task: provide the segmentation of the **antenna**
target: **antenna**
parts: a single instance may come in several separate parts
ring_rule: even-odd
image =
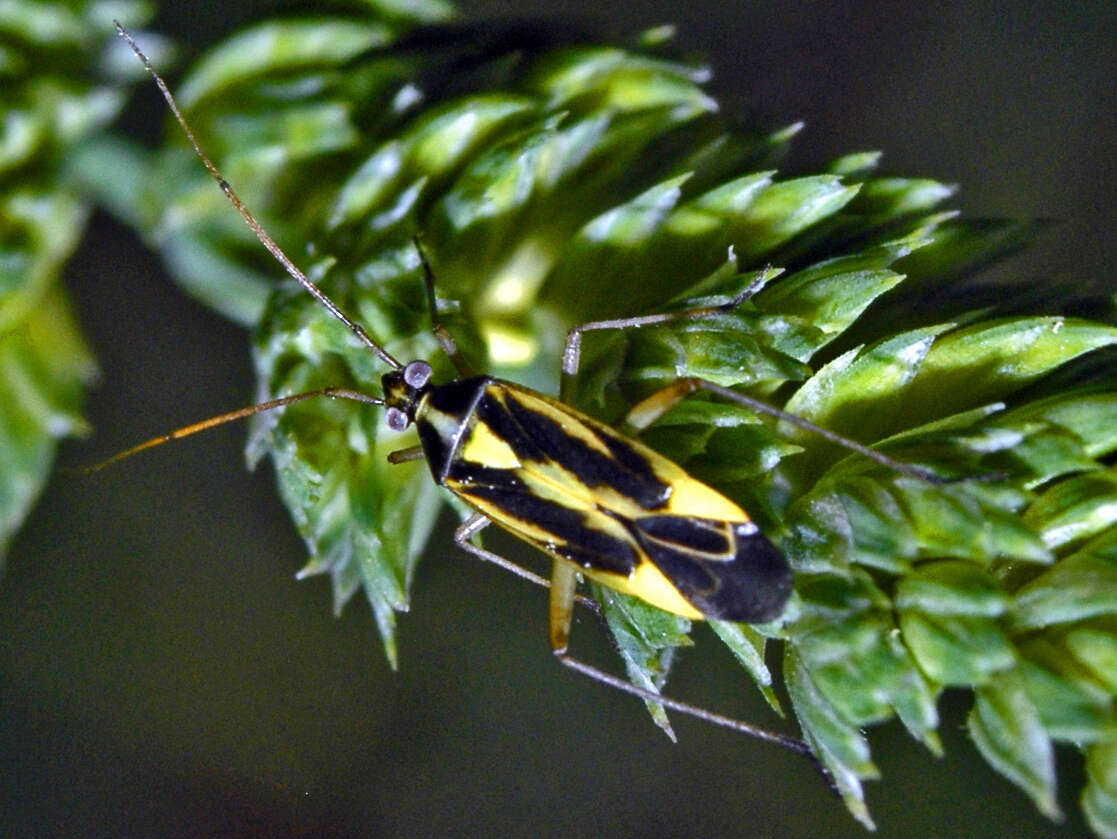
[[[395,370],[402,369],[403,365],[372,339],[364,329],[345,315],[331,299],[301,271],[262,227],[200,146],[192,130],[186,121],[168,87],[131,35],[119,22],[114,20],[114,24],[120,37],[126,41],[153,79],[196,154],[213,177],[224,194],[259,240],[291,277],[295,280],[366,346],[375,352],[378,357]]]
[[[193,435],[217,426],[247,418],[253,415],[289,405],[312,398],[327,397],[376,405],[384,405],[383,399],[343,388],[330,387],[309,392],[299,393],[252,405],[203,420],[156,437],[117,453],[104,460],[78,470],[85,475],[91,475],[146,450]]]

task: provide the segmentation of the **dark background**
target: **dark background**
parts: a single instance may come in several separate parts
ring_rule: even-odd
[[[159,450],[91,481],[57,476],[12,551],[0,590],[0,833],[18,836],[865,836],[802,759],[686,719],[676,721],[680,743],[672,746],[650,723],[638,703],[560,671],[547,654],[543,595],[452,550],[446,530],[439,532],[416,580],[412,613],[401,618],[399,674],[389,672],[365,604],[357,597],[339,621],[332,617],[326,582],[293,580],[306,554],[274,492],[269,468],[250,475],[242,467],[243,428],[230,428]],[[957,204],[973,216],[1045,216],[1065,220],[1044,241],[1006,268],[1046,282],[1055,277],[1114,279],[1115,4],[740,2],[461,3],[469,17],[574,13],[609,36],[674,21],[684,49],[709,57],[716,73],[713,89],[727,109],[755,109],[776,124],[806,120],[795,163],[806,167],[855,150],[883,149],[886,170],[962,184]],[[104,374],[88,405],[96,438],[63,447],[62,462],[78,465],[172,427],[245,404],[253,394],[245,334],[180,294],[137,240],[99,216],[69,270],[69,284]],[[1074,798],[1083,781],[1081,759],[1068,749],[1059,751],[1065,824],[1053,826],[977,756],[962,727],[969,697],[951,693],[941,704],[946,758],[936,762],[895,724],[873,731],[872,743],[885,780],[869,786],[869,802],[883,836],[1077,836],[1086,832]],[[702,652],[681,665],[670,692],[777,727],[725,653],[701,630]],[[199,49],[270,5],[181,2],[164,7],[153,27]],[[134,137],[156,137],[166,116],[148,90],[123,124]],[[607,662],[591,622],[576,629],[576,644]]]

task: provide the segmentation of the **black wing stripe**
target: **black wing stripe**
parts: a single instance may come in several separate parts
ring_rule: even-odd
[[[604,453],[568,433],[552,418],[530,409],[508,393],[503,411],[491,398],[486,398],[479,407],[479,416],[500,435],[504,434],[518,457],[538,462],[546,458],[559,465],[589,487],[608,487],[622,494],[644,509],[653,510],[661,508],[670,496],[671,488],[656,477],[646,459],[617,440],[603,440],[612,455]]]
[[[509,519],[524,521],[554,536],[564,544],[541,546],[585,567],[625,576],[632,572],[637,562],[637,553],[629,543],[589,526],[583,513],[532,493],[513,470],[486,467],[457,463],[452,467],[451,474],[455,491],[467,499],[475,499],[497,508]]]
[[[447,442],[433,425],[423,417],[416,422],[416,427],[428,466],[435,481],[440,484],[444,483],[450,464],[451,451]]]
[[[598,429],[590,427],[596,438],[603,443],[618,462],[640,480],[646,482],[650,485],[663,485],[645,456],[637,452],[620,437],[607,434]]]
[[[490,428],[495,436],[507,443],[517,457],[522,461],[540,462],[546,459],[546,453],[524,428],[510,414],[501,403],[490,393],[480,400],[476,408],[477,418]]]
[[[792,574],[786,559],[751,523],[730,523],[679,516],[649,516],[632,522],[629,529],[649,558],[689,602],[707,617],[729,621],[754,623],[773,620],[782,613],[792,589]],[[703,544],[720,548],[711,552],[703,552]],[[720,536],[720,545],[711,535]]]
[[[711,555],[710,559],[727,560],[732,558],[732,536],[728,522],[673,515],[641,517],[637,522],[638,529],[645,535],[666,547],[688,552]]]

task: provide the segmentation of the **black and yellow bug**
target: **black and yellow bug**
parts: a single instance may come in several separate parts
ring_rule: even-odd
[[[202,162],[258,238],[287,272],[391,369],[382,379],[382,398],[338,388],[291,395],[216,417],[143,443],[100,464],[98,469],[139,451],[226,422],[322,395],[381,405],[387,425],[397,433],[415,425],[421,446],[392,453],[391,462],[425,459],[435,481],[469,504],[477,512],[456,530],[455,540],[464,550],[550,588],[549,626],[552,649],[562,663],[592,678],[642,698],[807,753],[804,742],[643,690],[566,654],[579,574],[683,617],[756,623],[773,620],[781,615],[793,589],[790,564],[738,505],[645,445],[551,397],[493,377],[473,374],[437,315],[433,273],[417,238],[414,243],[423,271],[433,332],[461,376],[445,384],[432,383],[432,366],[422,359],[401,364],[334,304],[280,249],[241,201],[199,145],[170,92],[130,35],[117,23],[117,29],[149,71]],[[624,422],[634,432],[647,427],[680,400],[699,389],[810,431],[885,465],[926,480],[941,480],[924,469],[901,463],[755,399],[699,378],[682,378],[634,406]],[[726,303],[681,312],[583,324],[569,331],[562,359],[562,397],[567,397],[578,370],[582,335],[591,330],[628,329],[714,315],[735,308],[752,292],[751,285]],[[555,561],[548,581],[472,543],[472,537],[492,522],[549,555]]]
[[[752,623],[772,620],[780,615],[792,590],[789,564],[740,507],[663,456],[561,402],[514,384],[485,376],[466,377],[443,385],[430,384],[431,367],[424,361],[415,361],[383,377],[388,426],[401,431],[414,422],[434,480],[468,502],[483,517],[554,557],[558,577],[573,569],[611,588],[637,597],[667,611],[693,619],[711,618]],[[552,597],[552,644],[557,650],[566,647],[569,604],[557,601]],[[552,578],[552,592],[564,591]]]

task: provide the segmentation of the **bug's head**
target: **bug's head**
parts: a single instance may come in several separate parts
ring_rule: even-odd
[[[430,385],[432,368],[426,361],[416,360],[405,365],[402,369],[389,372],[382,377],[382,384],[386,408],[385,419],[387,426],[397,432],[403,431],[414,421],[417,404]]]

